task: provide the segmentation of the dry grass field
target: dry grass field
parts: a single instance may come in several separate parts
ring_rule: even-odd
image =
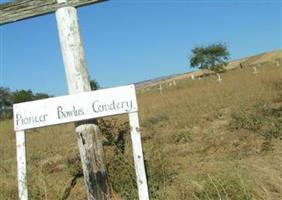
[[[266,62],[258,68],[258,73],[253,75],[251,67],[229,71],[223,74],[223,81],[220,85],[216,80],[216,76],[209,76],[199,80],[184,79],[178,80],[176,86],[165,85],[162,96],[156,85],[145,92],[138,91],[139,114],[141,122],[143,146],[151,199],[158,200],[251,200],[282,200],[282,66],[278,67]],[[29,199],[38,199],[51,200],[62,199],[63,193],[75,174],[81,170],[79,165],[77,144],[73,124],[69,124],[39,129],[30,130],[27,134]],[[102,123],[105,140],[105,149],[108,165],[109,178],[113,194],[113,199],[117,200],[124,199],[132,200],[137,199],[134,170],[128,125],[126,121],[126,116],[104,119]],[[0,200],[17,199],[15,137],[11,120],[0,121]],[[78,200],[86,199],[84,188],[83,178],[79,177],[70,192],[68,199]],[[115,140],[117,134],[124,136],[119,142]]]

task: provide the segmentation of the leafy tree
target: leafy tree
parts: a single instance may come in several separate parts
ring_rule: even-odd
[[[29,101],[38,100],[47,98],[51,97],[51,96],[45,93],[40,93],[32,94],[34,93],[30,90],[17,90],[13,93],[12,98],[12,102],[13,104],[18,103]]]
[[[7,118],[12,116],[12,104],[11,95],[12,95],[9,89],[9,88],[0,87],[0,116],[1,120],[3,118]]]
[[[220,79],[221,81],[219,73],[224,71],[224,66],[228,65],[229,55],[230,55],[225,44],[220,43],[216,43],[206,46],[199,46],[192,49],[192,55],[190,59],[190,63],[191,67],[197,67],[200,69],[208,69],[217,73],[219,77],[219,81]]]
[[[35,93],[37,94],[33,95],[33,100],[38,100],[47,98],[51,97],[51,96],[45,93]]]
[[[9,88],[0,87],[0,103],[1,107],[4,106],[11,106],[12,104],[11,99],[11,95],[12,95],[9,89]]]
[[[97,81],[95,80],[90,80],[90,86],[92,91],[95,90],[99,89],[100,87]]]
[[[15,105],[15,103],[19,103],[28,101],[32,101],[33,99],[33,94],[31,90],[17,90],[13,93],[12,97],[12,101]]]
[[[42,99],[51,97],[51,96],[45,93],[40,93],[32,94],[34,93],[30,90],[16,90],[15,92],[11,92],[9,88],[0,87],[0,118],[11,118],[12,116],[12,105],[16,103],[19,103],[29,101]]]

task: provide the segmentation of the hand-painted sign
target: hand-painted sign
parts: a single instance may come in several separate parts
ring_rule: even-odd
[[[14,116],[14,128],[16,131],[64,123],[84,120],[88,119],[114,115],[126,113],[135,112],[138,110],[134,85],[128,85],[109,89],[105,89],[89,92],[78,94],[52,98],[16,104],[15,103],[13,108]]]

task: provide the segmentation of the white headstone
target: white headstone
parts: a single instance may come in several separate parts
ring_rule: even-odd
[[[254,66],[252,67],[254,71],[253,70],[253,74],[257,74],[258,72],[256,67]]]
[[[217,73],[217,77],[219,78],[217,80],[220,84],[222,81],[222,79],[219,73]]]
[[[159,88],[160,93],[162,96],[163,92],[162,93],[163,90],[162,85],[160,83]]]

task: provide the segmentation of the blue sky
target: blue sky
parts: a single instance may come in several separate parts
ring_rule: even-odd
[[[234,59],[282,48],[282,0],[261,1],[257,0],[224,0],[211,1],[169,0],[113,0],[107,2],[83,7],[78,9],[81,28],[86,54],[89,72],[92,79],[96,79],[102,87],[112,87],[132,83],[157,77],[190,71],[189,64],[189,58],[191,50],[195,45],[205,45],[216,42],[226,42],[232,59]],[[51,14],[6,25],[0,26],[1,41],[0,46],[0,86],[8,87],[12,90],[21,89],[30,89],[35,92],[43,92],[55,95],[67,95],[67,86],[59,43],[55,15]]]

